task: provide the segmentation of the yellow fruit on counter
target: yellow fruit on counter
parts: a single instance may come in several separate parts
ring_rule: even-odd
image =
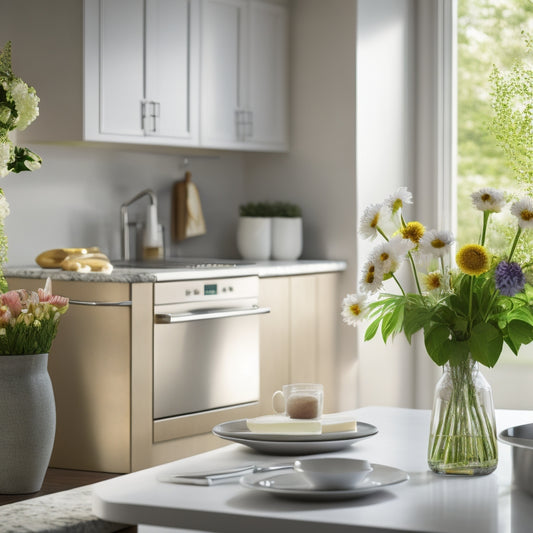
[[[35,260],[37,264],[43,268],[60,268],[61,263],[70,255],[83,255],[93,253],[99,253],[100,249],[97,247],[90,247],[88,248],[64,248],[48,250],[38,255]]]
[[[91,272],[112,273],[113,268],[107,256],[102,253],[89,253],[85,254],[73,254],[68,256],[60,263],[60,267],[64,270],[80,272]]]

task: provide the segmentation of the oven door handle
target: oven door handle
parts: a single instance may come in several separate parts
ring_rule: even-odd
[[[155,322],[161,324],[170,324],[193,321],[244,316],[270,313],[270,308],[265,307],[251,306],[253,307],[241,308],[235,308],[219,309],[194,311],[190,312],[177,314],[169,313],[155,314]]]

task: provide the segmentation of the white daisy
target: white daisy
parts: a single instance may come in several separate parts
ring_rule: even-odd
[[[369,257],[369,262],[379,266],[379,270],[383,273],[384,278],[397,271],[404,259],[406,254],[415,244],[408,240],[409,244],[399,236],[397,236],[392,238],[388,241],[377,246],[373,249]]]
[[[347,324],[355,327],[359,321],[365,318],[368,313],[367,296],[363,294],[349,294],[343,299],[342,306],[342,310],[341,314],[344,322]]]
[[[377,292],[382,288],[384,277],[384,273],[382,269],[382,264],[369,259],[364,265],[362,271],[362,276],[360,282],[360,291],[366,294],[371,294]]]
[[[520,228],[525,229],[529,229],[533,228],[533,201],[529,198],[524,198],[512,204],[511,208],[511,212],[518,220],[518,224]]]
[[[369,238],[374,239],[378,234],[379,224],[380,220],[381,212],[383,205],[381,204],[372,204],[366,208],[360,220],[360,234],[365,238]]]
[[[505,200],[504,193],[493,188],[483,188],[478,191],[471,194],[472,202],[475,208],[481,211],[486,211],[498,213],[504,207],[506,202]]]
[[[384,205],[394,214],[400,209],[404,207],[408,204],[412,204],[412,194],[408,191],[407,187],[400,187],[394,194],[390,196],[384,201]]]
[[[449,251],[455,239],[451,232],[442,230],[429,230],[424,233],[419,243],[419,249],[422,254],[431,255],[437,257],[444,257]]]

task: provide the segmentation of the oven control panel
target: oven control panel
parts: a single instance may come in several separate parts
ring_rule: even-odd
[[[159,282],[154,285],[154,305],[224,300],[239,298],[258,298],[259,285],[257,276],[244,276],[242,277],[220,278],[197,280],[176,281],[168,282]]]

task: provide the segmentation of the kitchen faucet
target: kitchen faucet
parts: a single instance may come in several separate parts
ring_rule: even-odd
[[[127,208],[132,204],[146,195],[150,198],[150,204],[154,212],[157,213],[157,198],[152,189],[145,189],[126,202],[121,205],[120,213],[121,213],[121,260],[127,260],[131,259],[130,254],[130,241],[129,236],[128,213]],[[157,223],[157,215],[156,217],[156,225]]]

